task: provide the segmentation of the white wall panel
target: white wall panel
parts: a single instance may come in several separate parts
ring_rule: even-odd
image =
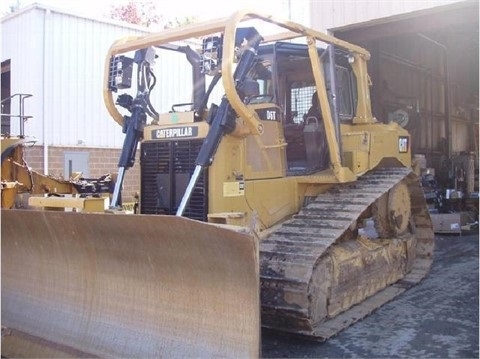
[[[36,5],[2,19],[2,48],[1,61],[11,59],[11,92],[33,93],[34,97],[26,101],[26,114],[35,116],[28,123],[25,129],[27,134],[36,137],[39,145],[45,143],[49,146],[76,146],[118,148],[122,146],[124,135],[120,126],[109,116],[103,101],[103,82],[105,57],[108,49],[115,40],[127,36],[147,34],[136,27],[124,26],[112,22],[89,19]],[[168,51],[167,56],[158,59],[155,68],[157,83],[151,100],[158,112],[167,112],[174,103],[191,102],[191,73],[190,66],[183,54]]]
[[[191,67],[184,54],[167,50],[157,50],[158,57],[154,67],[154,71],[157,78],[157,83],[151,95],[152,102],[158,112],[163,113],[170,111],[173,104],[186,103],[192,102],[192,74]]]
[[[381,18],[410,12],[449,4],[461,1],[462,0],[365,0],[310,0],[311,22],[311,26],[322,31],[326,31],[333,28],[339,27]],[[289,0],[292,4],[296,4],[296,0]]]
[[[111,44],[119,38],[130,35],[143,34],[139,31],[93,20],[61,13],[47,11],[45,15],[46,21],[45,42],[46,112],[49,117],[46,122],[47,144],[57,146],[69,146],[82,145],[90,147],[121,147],[124,136],[120,127],[109,117],[103,102],[103,81],[105,56]]]
[[[11,60],[11,87],[10,91],[11,95],[18,93],[28,93],[33,95],[34,97],[25,100],[25,114],[34,116],[34,118],[27,121],[25,125],[25,134],[35,136],[38,141],[42,142],[42,105],[41,100],[43,96],[43,79],[42,68],[43,40],[42,32],[43,24],[43,19],[36,13],[31,11],[19,16],[11,16],[1,23],[2,36],[1,59],[2,62],[7,60]],[[15,135],[19,133],[19,123],[17,118],[13,118],[11,124],[11,134]],[[11,114],[18,114],[18,98],[14,98],[11,104]]]

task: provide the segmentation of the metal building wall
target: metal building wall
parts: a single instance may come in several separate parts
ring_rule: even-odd
[[[365,0],[311,0],[310,4],[311,24],[312,27],[322,31],[326,31],[333,28],[376,19],[410,12],[458,2],[462,0]],[[293,5],[296,0],[290,0]]]
[[[103,83],[105,56],[110,45],[116,40],[125,36],[146,34],[146,31],[134,26],[126,26],[113,22],[91,19],[38,5],[34,5],[2,20],[2,60],[11,59],[11,93],[32,93],[34,97],[26,100],[25,114],[33,115],[33,119],[29,120],[25,128],[26,134],[37,137],[39,145],[118,148],[122,146],[124,136],[120,127],[108,115],[103,102]],[[168,111],[173,103],[186,102],[190,101],[190,89],[191,73],[188,68],[181,66],[180,58],[188,65],[182,55],[171,52],[167,57],[155,65],[166,75],[157,79],[156,91],[152,95],[152,102],[159,112]]]
[[[27,93],[32,94],[36,97],[25,100],[25,115],[35,115],[35,118],[28,120],[25,126],[25,130],[28,135],[35,136],[38,140],[42,141],[42,109],[41,100],[43,96],[43,67],[42,63],[43,45],[43,19],[37,15],[34,11],[26,11],[19,16],[15,14],[1,20],[1,38],[2,42],[1,51],[1,61],[11,60],[10,66],[11,78],[11,87],[10,91],[11,95],[18,93]],[[11,121],[11,134],[19,134],[19,119],[13,118]],[[10,113],[14,114],[18,114],[18,97],[12,100]]]
[[[48,10],[43,12],[45,24],[45,55],[44,59],[45,93],[44,103],[45,109],[45,143],[54,146],[73,146],[79,144],[91,147],[108,147],[121,145],[122,137],[121,130],[110,120],[103,104],[102,89],[105,55],[108,48],[115,39],[124,36],[134,31],[104,23]]]

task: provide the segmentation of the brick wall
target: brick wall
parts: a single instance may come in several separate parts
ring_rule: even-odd
[[[117,149],[87,148],[79,147],[48,147],[49,165],[48,163],[49,175],[64,178],[64,152],[68,151],[77,152],[89,152],[89,178],[97,178],[105,174],[110,173],[117,172],[118,162],[121,150]],[[137,151],[136,160],[134,167],[126,171],[123,185],[122,196],[123,202],[131,202],[135,193],[140,191],[140,176],[139,151]],[[34,146],[25,148],[25,160],[32,169],[43,174],[44,162],[43,146]]]

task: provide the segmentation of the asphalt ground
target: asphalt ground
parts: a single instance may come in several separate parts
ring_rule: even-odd
[[[479,232],[460,235],[436,235],[434,262],[430,273],[420,284],[408,290],[367,317],[325,342],[314,342],[266,330],[262,331],[262,356],[266,358],[456,358],[479,358]]]

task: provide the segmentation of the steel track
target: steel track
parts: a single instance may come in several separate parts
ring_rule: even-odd
[[[366,316],[376,309],[418,282],[427,274],[433,260],[434,233],[419,179],[408,168],[383,168],[371,171],[353,183],[339,185],[317,197],[260,244],[260,258],[262,313],[262,325],[267,327],[324,340],[330,337]],[[404,278],[380,291],[342,313],[332,318],[328,318],[316,324],[310,316],[314,300],[310,287],[312,282],[323,280],[315,277],[320,274],[315,269],[321,259],[333,244],[348,240],[359,219],[367,213],[370,206],[379,198],[402,180],[406,180],[411,198],[411,231],[416,238],[416,257],[411,270]]]

